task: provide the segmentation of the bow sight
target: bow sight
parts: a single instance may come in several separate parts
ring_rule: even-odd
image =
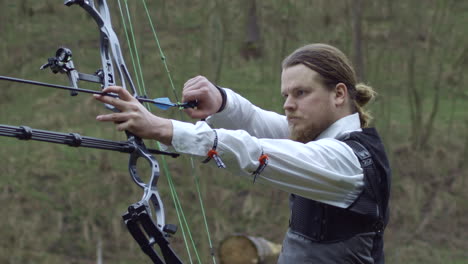
[[[69,48],[61,47],[56,52],[55,57],[48,58],[48,62],[40,67],[41,71],[43,69],[50,68],[54,74],[59,73],[66,73],[70,82],[70,85],[75,88],[78,88],[78,81],[80,80],[102,84],[103,84],[103,73],[102,69],[97,70],[95,74],[86,74],[78,72],[75,68],[72,59],[72,52]],[[74,96],[78,95],[78,91],[71,90],[69,95]]]

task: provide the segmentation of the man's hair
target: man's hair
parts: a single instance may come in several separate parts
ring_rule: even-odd
[[[363,107],[377,95],[373,88],[362,83],[357,83],[355,72],[350,62],[343,52],[332,46],[325,44],[318,43],[316,44],[311,44],[301,47],[285,58],[282,64],[283,69],[300,64],[302,64],[319,73],[321,81],[329,90],[334,89],[338,83],[343,83],[347,87],[349,96],[353,103],[353,110],[359,113],[361,123],[361,127],[367,127],[372,119],[370,112]]]

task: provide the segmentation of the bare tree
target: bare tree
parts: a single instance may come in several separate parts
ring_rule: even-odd
[[[222,71],[223,61],[225,50],[225,41],[226,43],[225,31],[227,20],[225,17],[227,11],[226,4],[224,1],[214,0],[213,6],[206,8],[205,15],[207,18],[207,23],[205,27],[205,33],[206,37],[202,46],[200,60],[200,72],[210,78],[217,84],[220,80]]]
[[[431,16],[425,17],[421,14],[420,24],[414,30],[413,49],[409,54],[408,67],[408,100],[410,108],[411,126],[411,138],[413,146],[417,149],[423,148],[427,145],[434,130],[434,122],[439,110],[441,83],[447,65],[453,64],[453,62],[444,64],[440,63],[440,59],[448,59],[455,50],[449,46],[454,43],[453,38],[443,42],[438,42],[436,37],[446,30],[440,26],[448,23],[445,20],[451,12],[451,3],[443,2],[435,9]],[[429,110],[425,110],[424,100],[428,92],[432,93],[432,103]],[[425,18],[434,23],[425,23],[421,20]],[[419,9],[419,6],[414,6],[414,10]],[[417,57],[417,53],[423,55]],[[423,113],[429,113],[427,116]]]
[[[362,9],[363,9],[361,0],[354,0],[351,8],[352,10],[353,32],[353,38],[354,54],[353,58],[354,60],[354,64],[358,80],[364,80],[364,67],[362,47]]]
[[[256,0],[251,0],[248,12],[246,27],[246,38],[242,47],[241,53],[244,58],[248,60],[252,58],[254,59],[259,58],[262,54],[262,49],[261,45],[260,32],[258,22],[257,9]]]

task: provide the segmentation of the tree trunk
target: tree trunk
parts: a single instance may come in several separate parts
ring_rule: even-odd
[[[354,55],[354,64],[358,81],[364,80],[364,66],[362,48],[362,0],[354,0],[352,6],[353,33]]]
[[[242,56],[247,60],[252,59],[256,59],[262,56],[262,52],[261,47],[260,32],[258,24],[258,20],[256,4],[256,0],[251,0],[251,2],[248,13],[246,27],[246,38],[242,47],[241,52]]]

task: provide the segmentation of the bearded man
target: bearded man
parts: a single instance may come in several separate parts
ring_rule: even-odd
[[[218,87],[200,75],[186,82],[183,92],[183,101],[198,101],[197,109],[187,109],[186,113],[192,118],[207,119],[194,124],[161,118],[150,113],[122,87],[109,87],[103,91],[118,93],[121,100],[109,97],[95,96],[98,100],[115,106],[122,112],[98,116],[96,120],[116,122],[118,130],[127,130],[143,138],[155,139],[173,147],[178,152],[202,157],[221,158],[232,173],[244,175],[250,180],[270,185],[290,193],[291,218],[278,263],[384,263],[383,242],[383,233],[388,221],[388,204],[390,189],[390,169],[383,145],[375,129],[368,126],[372,116],[363,108],[376,94],[370,86],[357,83],[355,73],[347,57],[337,48],[324,44],[310,44],[296,50],[282,62],[281,94],[284,99],[284,115],[261,109],[230,89]]]

